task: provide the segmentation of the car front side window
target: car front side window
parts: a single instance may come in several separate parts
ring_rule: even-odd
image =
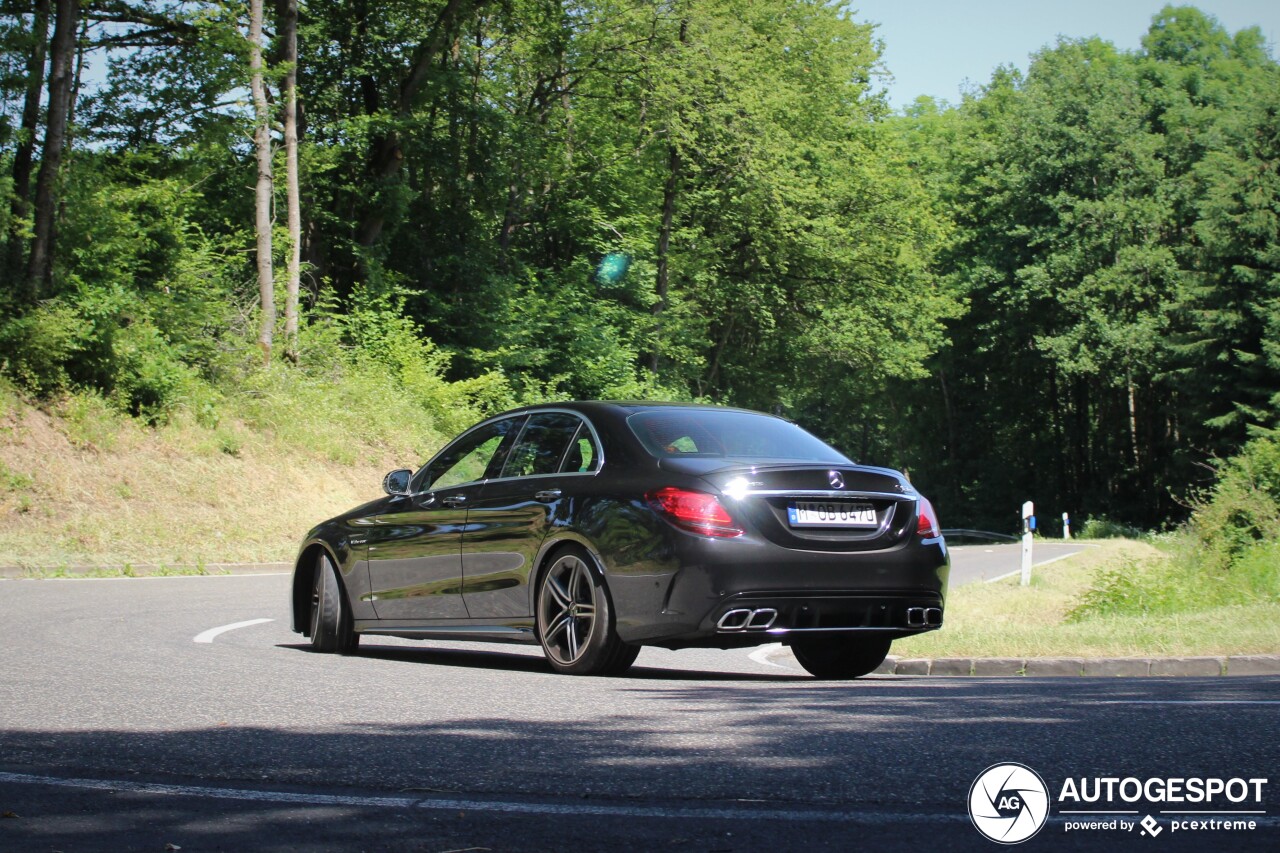
[[[492,470],[498,468],[510,445],[510,439],[525,418],[518,417],[505,419],[481,427],[465,435],[444,451],[434,460],[424,479],[426,489],[436,490],[481,480],[492,475]]]

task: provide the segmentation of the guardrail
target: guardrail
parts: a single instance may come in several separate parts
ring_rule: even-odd
[[[967,529],[944,529],[940,532],[946,539],[957,538],[971,538],[997,542],[1017,543],[1020,539],[1016,536],[987,531]]]

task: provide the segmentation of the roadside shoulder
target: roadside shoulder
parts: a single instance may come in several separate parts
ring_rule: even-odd
[[[874,673],[880,675],[1012,677],[1185,677],[1280,675],[1280,654],[1212,656],[1084,658],[1079,657],[923,658],[905,658],[891,655]],[[779,665],[800,668],[787,646],[780,646],[767,653],[766,658]]]

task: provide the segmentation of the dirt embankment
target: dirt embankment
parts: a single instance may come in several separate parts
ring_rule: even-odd
[[[9,396],[0,407],[0,565],[39,567],[140,564],[191,565],[228,562],[271,562],[291,559],[301,537],[315,522],[380,494],[380,477],[397,462],[374,448],[357,448],[355,464],[337,464],[306,448],[289,448],[271,435],[258,434],[238,422],[207,429],[189,421],[154,429],[75,399],[43,410]]]

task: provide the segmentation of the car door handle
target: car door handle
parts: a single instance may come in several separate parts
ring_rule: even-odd
[[[561,497],[562,493],[561,489],[549,489],[536,492],[534,496],[537,501],[544,502],[550,502],[556,500]]]
[[[444,497],[440,500],[444,505],[452,508],[456,508],[466,503],[466,496],[462,495],[453,495],[451,496]]]

